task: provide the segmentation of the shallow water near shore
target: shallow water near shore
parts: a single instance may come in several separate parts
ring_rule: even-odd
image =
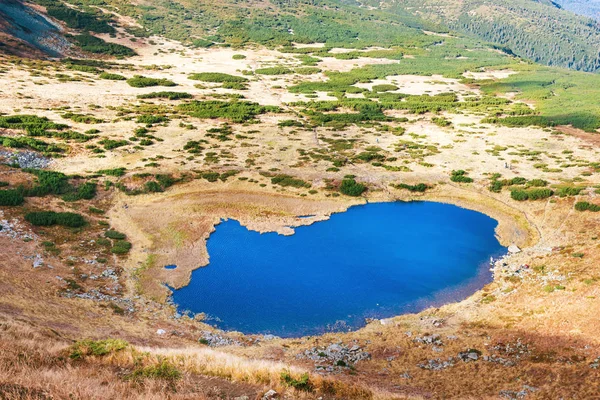
[[[296,233],[290,236],[250,231],[233,220],[223,221],[207,241],[210,264],[194,271],[189,285],[173,292],[173,300],[181,311],[204,312],[208,317],[207,322],[219,328],[253,334],[266,333],[284,337],[294,337],[361,328],[367,318],[386,318],[464,299],[492,280],[489,263],[490,258],[505,254],[506,250],[498,241],[494,232],[498,222],[483,214],[451,205],[431,202],[374,203],[352,207],[347,212],[332,215],[329,220],[296,228]]]

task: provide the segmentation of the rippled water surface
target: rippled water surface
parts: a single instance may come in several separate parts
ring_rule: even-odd
[[[347,212],[333,215],[330,220],[298,228],[293,236],[284,236],[273,233],[261,234],[248,230],[233,220],[222,222],[208,240],[210,264],[193,272],[190,285],[174,292],[173,299],[181,311],[204,312],[209,316],[208,322],[220,328],[248,333],[268,333],[284,337],[310,335],[332,330],[356,329],[364,325],[365,318],[383,318],[424,309],[430,306],[463,299],[490,281],[489,257],[503,254],[505,250],[499,243],[494,233],[497,222],[486,215],[450,205],[430,202],[392,203],[374,203],[350,208]]]

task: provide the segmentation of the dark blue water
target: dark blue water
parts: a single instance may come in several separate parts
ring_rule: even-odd
[[[332,330],[347,330],[362,327],[366,318],[383,318],[424,309],[430,306],[463,299],[492,280],[488,260],[505,252],[493,233],[497,222],[486,215],[454,206],[431,202],[391,203],[375,203],[350,208],[347,212],[333,215],[330,220],[298,228],[294,236],[284,236],[273,233],[261,234],[248,230],[233,220],[222,222],[208,240],[209,265],[194,271],[190,285],[174,292],[173,299],[180,311],[205,312],[209,317],[208,322],[222,329],[253,333],[269,333],[284,337],[310,335]]]

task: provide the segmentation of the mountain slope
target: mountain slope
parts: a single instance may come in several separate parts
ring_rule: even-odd
[[[131,31],[138,35],[156,34],[202,46],[225,42],[233,46],[255,43],[270,45],[284,45],[294,42],[308,43],[324,41],[328,46],[358,48],[373,46],[428,46],[440,40],[427,35],[422,31],[447,32],[452,29],[475,39],[494,43],[519,56],[544,64],[594,72],[600,69],[600,27],[594,20],[576,15],[557,7],[548,0],[467,0],[460,2],[449,0],[387,0],[382,2],[370,0],[269,0],[244,1],[224,0],[217,4],[207,0],[142,0],[134,4],[123,0],[72,0],[70,4],[78,6],[82,11],[97,15],[98,7],[132,17],[145,28]],[[64,14],[55,10],[65,7],[60,0],[36,0],[53,11],[50,15],[60,19]]]
[[[578,16],[556,7],[551,2],[539,2],[531,0],[467,0],[460,2],[449,0],[393,0],[386,5],[391,9],[398,7],[408,8],[427,19],[446,23],[452,29],[471,36],[507,47],[515,54],[539,63],[587,71],[597,71],[600,67],[600,58],[597,51],[600,46],[600,29],[598,23],[588,18]]]
[[[555,0],[556,4],[567,10],[575,13],[593,18],[600,21],[600,0]]]

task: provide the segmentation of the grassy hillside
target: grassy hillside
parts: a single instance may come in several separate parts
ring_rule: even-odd
[[[600,20],[600,1],[596,0],[555,0],[556,3],[561,7],[574,13],[590,17],[595,19]]]
[[[61,9],[59,0],[37,0],[38,3],[48,6],[50,14],[60,19],[65,19],[71,27],[83,25],[88,29],[104,32],[111,31],[104,19],[98,15],[97,5],[136,18],[146,29],[136,29],[134,33],[141,35],[156,34],[202,46],[209,46],[215,43],[227,43],[233,46],[240,46],[250,43],[281,45],[297,42],[303,43],[324,42],[331,46],[361,48],[372,46],[414,46],[423,47],[440,41],[439,37],[427,35],[422,31],[446,32],[452,30],[480,40],[494,43],[507,52],[544,64],[594,72],[600,69],[600,57],[597,50],[600,45],[600,29],[595,21],[560,9],[549,1],[517,0],[468,0],[461,3],[449,0],[405,0],[401,2],[389,1],[319,0],[222,1],[217,4],[206,0],[143,0],[135,4],[121,0],[73,0],[69,3],[83,7],[84,15],[77,15],[71,10]]]
[[[533,61],[549,65],[565,67],[579,70],[596,72],[600,67],[600,58],[598,54],[598,48],[600,44],[600,29],[597,22],[591,19],[579,16],[558,8],[549,2],[538,2],[531,0],[499,0],[492,2],[488,0],[468,0],[461,3],[449,0],[425,1],[407,0],[402,2],[403,6],[414,7],[415,13],[422,13],[427,19],[445,21],[451,29],[477,38],[504,46],[515,54]],[[389,6],[393,9],[398,6]]]

